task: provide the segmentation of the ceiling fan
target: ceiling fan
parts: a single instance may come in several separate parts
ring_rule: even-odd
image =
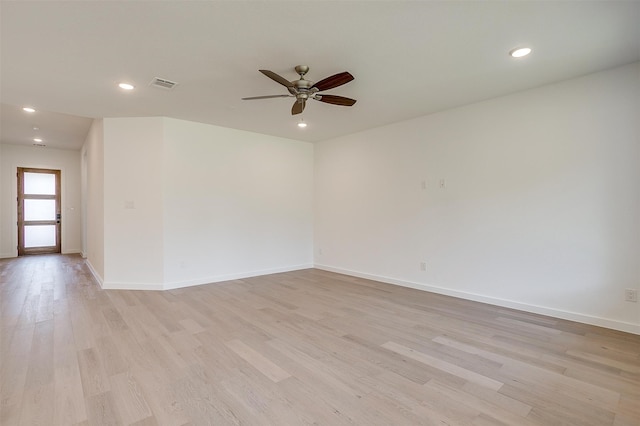
[[[258,70],[263,74],[287,88],[290,94],[260,96],[241,98],[244,100],[250,100],[274,98],[285,97],[295,97],[296,99],[291,110],[292,115],[303,113],[307,99],[312,99],[331,104],[343,106],[351,106],[355,104],[356,100],[340,96],[320,94],[319,92],[326,91],[345,84],[355,79],[349,72],[344,72],[333,75],[322,80],[316,83],[304,79],[305,74],[309,71],[309,67],[304,65],[297,65],[294,70],[300,75],[300,80],[289,81],[272,71],[268,70]]]

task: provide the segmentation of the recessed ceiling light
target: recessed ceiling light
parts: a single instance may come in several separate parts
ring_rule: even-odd
[[[28,107],[23,107],[23,111],[27,112],[32,113],[36,111],[34,108]]]
[[[39,143],[43,141],[41,138],[34,138],[33,140],[34,142],[38,142]]]
[[[304,122],[302,118],[297,124],[297,126],[300,128],[305,128],[307,127],[307,123]]]
[[[128,90],[133,90],[134,88],[134,86],[128,83],[119,83],[118,85],[121,89]]]
[[[510,56],[515,57],[513,58],[518,58],[526,56],[531,53],[532,49],[527,47],[522,47],[524,48],[518,48],[514,49],[509,52]]]

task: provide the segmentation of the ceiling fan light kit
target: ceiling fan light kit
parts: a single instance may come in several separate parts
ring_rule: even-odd
[[[326,95],[318,93],[338,87],[355,79],[350,73],[346,72],[339,73],[326,78],[316,83],[304,78],[310,68],[305,65],[299,65],[294,68],[296,72],[301,78],[297,80],[289,81],[272,71],[268,70],[259,70],[261,73],[287,88],[289,94],[273,95],[251,97],[241,98],[244,100],[253,100],[284,97],[296,97],[291,110],[291,115],[296,115],[302,113],[305,108],[307,99],[311,99],[330,104],[344,106],[351,106],[355,104],[357,100],[335,95]]]

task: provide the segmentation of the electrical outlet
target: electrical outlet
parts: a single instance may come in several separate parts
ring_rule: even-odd
[[[426,190],[427,188],[427,184],[426,180],[422,180],[421,183],[421,188],[422,190]]]
[[[638,291],[635,289],[631,289],[627,288],[626,290],[625,288],[625,301],[632,302],[637,302],[638,300]]]
[[[439,185],[440,189],[445,189],[446,187],[446,183],[445,179],[440,179],[439,181]]]
[[[322,248],[319,248],[318,250],[318,254],[321,255],[323,255],[323,251]]]
[[[420,262],[420,271],[426,271],[426,262]]]

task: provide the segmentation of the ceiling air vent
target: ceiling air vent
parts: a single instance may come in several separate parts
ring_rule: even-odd
[[[170,90],[174,88],[178,83],[165,79],[156,77],[151,81],[150,85],[152,86]]]

